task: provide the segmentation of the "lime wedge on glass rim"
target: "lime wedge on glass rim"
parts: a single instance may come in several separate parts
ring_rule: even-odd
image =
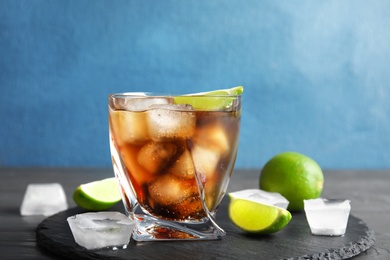
[[[285,200],[279,193],[270,193],[260,190],[253,192],[254,190],[245,190],[243,191],[228,193],[230,200],[228,210],[229,217],[233,224],[242,230],[248,233],[267,235],[280,231],[289,223],[292,217],[290,212],[284,208],[276,205],[285,203],[280,203],[280,196]],[[264,192],[267,199],[263,198]],[[272,203],[273,199],[276,203]],[[289,204],[286,199],[287,205],[285,207]],[[249,191],[249,193],[245,192]]]
[[[214,110],[223,109],[230,106],[234,98],[230,96],[234,96],[242,94],[244,90],[242,86],[238,86],[228,89],[223,89],[204,92],[195,93],[181,96],[174,96],[174,100],[176,104],[187,104],[191,105],[194,109],[199,110]],[[210,96],[208,97],[204,97],[200,99],[196,98],[198,96]]]
[[[109,178],[80,185],[75,190],[73,194],[73,199],[78,206],[87,210],[96,211],[104,210],[110,208],[116,204],[121,200],[121,197],[117,181],[113,176],[113,178]]]

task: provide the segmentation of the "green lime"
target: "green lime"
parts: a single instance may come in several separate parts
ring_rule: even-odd
[[[228,89],[223,89],[206,92],[197,93],[174,97],[175,104],[187,104],[191,105],[194,109],[199,110],[216,110],[223,109],[230,106],[234,98],[233,96],[241,95],[244,90],[242,86],[239,86]],[[200,96],[208,96],[206,97],[198,98]]]
[[[290,221],[292,217],[290,212],[284,208],[273,205],[272,200],[277,204],[280,200],[277,196],[278,194],[269,193],[267,198],[262,194],[267,192],[259,190],[245,190],[240,192],[229,193],[230,203],[229,201],[228,212],[230,220],[239,228],[247,232],[257,234],[271,234],[282,230]],[[284,197],[282,201],[287,201]],[[273,197],[270,202],[270,197]]]
[[[81,185],[77,187],[73,194],[73,198],[76,204],[81,207],[88,210],[95,211],[104,210],[109,208],[113,206],[121,200],[121,197],[117,182],[115,178],[108,178],[102,180],[96,181]]]
[[[320,197],[323,187],[324,179],[322,171],[319,165],[312,159],[302,154],[293,152],[285,152],[275,156],[266,163],[261,172],[260,179],[260,188],[267,191],[280,193],[282,195],[289,201],[289,205],[288,209],[292,211],[298,211],[304,209],[304,204],[303,200],[308,199],[314,199]]]

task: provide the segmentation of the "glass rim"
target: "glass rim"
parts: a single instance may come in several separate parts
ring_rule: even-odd
[[[206,92],[202,93],[189,94],[179,93],[171,93],[149,92],[119,92],[117,93],[112,93],[108,94],[109,99],[110,98],[123,98],[134,97],[138,98],[145,97],[157,98],[162,97],[190,97],[199,98],[206,97],[211,98],[236,97],[240,97],[243,95],[241,94],[206,94]]]

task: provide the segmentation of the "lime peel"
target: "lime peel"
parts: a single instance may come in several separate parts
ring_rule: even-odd
[[[262,204],[260,197],[267,193],[267,192],[259,190],[250,190],[250,192],[245,190],[243,191],[229,193],[230,202],[228,210],[231,221],[238,227],[244,231],[257,234],[271,234],[279,231],[285,227],[290,221],[292,217],[290,212],[284,208],[273,205],[269,200],[265,200]],[[247,195],[249,194],[256,194],[257,192],[256,198]],[[274,196],[279,200],[279,195],[271,194],[269,195]]]
[[[237,96],[242,94],[244,90],[242,86],[238,86],[228,89],[222,89],[205,92],[194,93],[181,96],[175,96],[173,101],[177,104],[187,104],[191,105],[194,109],[199,110],[216,110],[223,109],[230,106],[235,98],[231,96]],[[201,96],[203,98],[196,98]]]
[[[242,94],[244,90],[243,86],[239,86],[228,89],[221,89],[204,92],[195,93],[184,95],[187,96],[196,96],[203,95],[214,96],[233,95],[240,95]]]
[[[101,180],[83,184],[77,187],[73,194],[73,199],[77,205],[85,209],[95,211],[104,210],[112,207],[121,200],[121,195],[118,186],[118,184],[115,178],[107,178]]]

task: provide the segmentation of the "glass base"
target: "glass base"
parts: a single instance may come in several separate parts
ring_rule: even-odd
[[[136,224],[132,236],[135,241],[166,241],[189,240],[216,240],[221,239],[226,234],[212,219],[207,219],[207,221],[200,223],[193,223],[170,221],[166,221],[142,214],[136,214],[135,216]]]

